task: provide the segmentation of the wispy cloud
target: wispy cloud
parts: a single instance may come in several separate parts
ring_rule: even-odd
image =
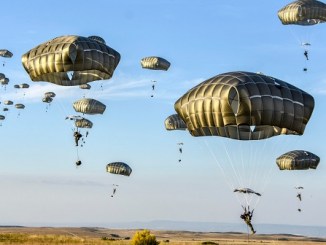
[[[20,101],[23,99],[26,104],[33,103],[37,103],[41,102],[45,92],[53,92],[57,95],[53,100],[60,99],[60,100],[67,99],[71,100],[71,99],[83,97],[83,96],[100,99],[121,99],[144,98],[148,97],[153,93],[155,93],[155,97],[168,100],[177,98],[194,86],[205,79],[199,78],[180,82],[177,78],[172,76],[167,79],[164,77],[164,82],[159,79],[154,83],[154,80],[146,77],[135,78],[131,78],[124,75],[120,75],[109,81],[104,80],[102,81],[96,81],[89,84],[93,87],[89,90],[83,90],[76,86],[59,86],[54,84],[43,82],[35,82],[29,83],[30,87],[27,89],[7,89],[1,98],[1,100],[9,99],[15,101]],[[155,91],[152,90],[153,83],[156,87]]]
[[[68,186],[66,185],[73,186],[104,186],[108,185],[99,181],[94,181],[94,176],[89,178],[89,179],[84,177],[82,179],[78,177],[74,178],[71,176],[52,176],[48,175],[40,176],[36,174],[17,175],[11,174],[12,175],[4,174],[1,177],[1,182],[5,184],[16,183],[30,184],[43,185],[61,185]]]

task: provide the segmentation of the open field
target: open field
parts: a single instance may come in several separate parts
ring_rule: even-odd
[[[130,244],[131,239],[137,230],[125,229],[113,229],[90,227],[82,227],[78,228],[64,227],[57,228],[49,227],[0,227],[0,244],[34,244],[32,245],[47,244],[104,244],[123,245]],[[247,234],[239,233],[198,232],[180,231],[163,231],[151,230],[151,233],[155,235],[160,244],[183,245],[216,244],[222,245],[227,244],[262,244],[285,244],[289,245],[304,244],[312,244],[317,245],[322,244],[326,244],[326,239],[291,235],[290,234],[276,235],[266,235],[260,234],[249,237],[249,242]]]

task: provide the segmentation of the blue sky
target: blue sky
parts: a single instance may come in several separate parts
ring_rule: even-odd
[[[277,11],[290,2],[286,1],[261,1],[223,0],[187,1],[181,0],[133,1],[129,0],[84,2],[78,1],[29,1],[7,0],[2,2],[2,8],[6,10],[2,15],[1,47],[12,51],[15,55],[10,59],[0,59],[6,65],[0,69],[11,81],[6,89],[1,88],[0,97],[1,101],[8,99],[25,104],[27,108],[19,113],[14,108],[8,112],[0,130],[1,138],[0,183],[2,191],[0,206],[1,225],[49,225],[72,224],[81,226],[90,224],[95,225],[113,222],[163,220],[195,221],[240,222],[241,204],[242,197],[234,194],[232,188],[237,185],[230,162],[235,166],[244,184],[248,175],[257,170],[251,186],[263,194],[259,201],[253,200],[255,207],[254,223],[271,223],[317,225],[324,225],[326,194],[325,180],[326,169],[324,165],[325,153],[324,106],[326,102],[326,73],[325,54],[326,33],[323,24],[313,27],[283,26],[277,16]],[[244,147],[237,142],[219,138],[193,138],[186,132],[167,132],[164,127],[165,118],[174,113],[174,102],[189,89],[200,82],[221,73],[238,70],[264,73],[290,83],[313,95],[316,103],[314,112],[303,136],[297,137],[280,137],[262,142],[246,142]],[[111,80],[92,82],[92,90],[84,92],[77,88],[60,87],[44,82],[32,82],[21,64],[21,56],[35,46],[58,36],[71,34],[84,36],[97,35],[105,39],[107,44],[121,54],[121,60]],[[108,105],[105,114],[86,117],[95,123],[83,148],[79,148],[79,155],[84,164],[80,168],[75,168],[76,153],[71,124],[64,119],[66,115],[75,114],[71,103],[84,96],[95,98]],[[290,150],[304,149],[319,155],[322,161],[316,171],[307,171],[298,173],[280,172],[275,163],[276,157]],[[169,71],[157,71],[141,69],[140,59],[151,55],[163,57],[171,62]],[[122,160],[132,166],[133,172],[129,178],[109,174],[105,172],[106,163]],[[298,203],[294,186],[298,184],[304,185],[302,208],[303,213],[297,213]],[[57,95],[48,110],[42,100],[43,92],[54,91]],[[305,61],[299,40],[311,42],[309,62]],[[13,89],[13,84],[28,83],[31,87],[25,91]],[[119,184],[117,195],[111,199],[112,184]],[[152,80],[157,81],[154,98],[150,97]],[[181,164],[177,143],[184,142]],[[243,162],[248,165],[247,172],[240,166]],[[302,71],[302,67],[308,67],[307,74]]]

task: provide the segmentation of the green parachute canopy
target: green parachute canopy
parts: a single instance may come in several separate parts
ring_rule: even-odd
[[[154,56],[150,56],[152,57],[146,57],[141,59],[141,64],[142,68],[156,70],[163,70],[167,71],[168,70],[170,66],[170,62],[169,62],[163,58]]]
[[[316,155],[308,151],[302,150],[293,150],[295,151],[290,151],[280,156],[276,159],[276,162],[280,170],[299,170],[316,169],[320,161],[320,158]]]
[[[22,57],[22,62],[25,69],[32,81],[45,81],[64,86],[72,86],[79,85],[98,80],[103,80],[111,78],[120,60],[120,54],[115,50],[111,48],[104,43],[94,39],[75,35],[67,35],[58,37],[41,44],[27,52]]]
[[[278,79],[261,74],[237,71],[238,72],[230,72],[218,75],[203,82],[191,89],[175,102],[174,108],[182,120],[186,123],[188,131],[194,136],[219,136],[241,140],[257,140],[264,139],[283,134],[288,135],[302,135],[314,109],[314,99],[311,95],[292,85]]]
[[[76,119],[75,122],[75,126],[78,128],[92,128],[93,124],[91,121],[85,118],[80,118],[82,119]]]
[[[326,22],[326,5],[322,2],[314,0],[299,0],[291,3],[287,5],[278,11],[278,16],[282,23],[282,24],[287,25],[291,24],[296,25],[314,25],[320,23]]]
[[[126,176],[130,176],[132,169],[126,163],[120,162],[113,162],[108,164],[107,163],[106,170],[108,172],[114,174],[122,175]]]
[[[20,103],[16,104],[15,103],[15,107],[18,109],[24,109],[25,107],[25,105]]]
[[[83,98],[73,103],[73,107],[77,113],[78,112],[85,114],[91,114],[89,115],[96,114],[103,114],[106,108],[106,106],[102,103],[101,102],[94,99],[88,98]]]
[[[186,124],[185,123],[180,117],[178,114],[173,114],[166,118],[165,122],[164,122],[166,130],[186,130],[187,128]]]

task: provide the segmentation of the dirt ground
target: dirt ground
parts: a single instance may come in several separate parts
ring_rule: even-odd
[[[179,245],[216,244],[223,245],[260,244],[270,244],[280,245],[285,244],[289,245],[306,244],[312,244],[317,245],[322,244],[326,244],[326,238],[314,238],[287,234],[277,235],[267,235],[259,234],[249,236],[243,233],[238,233],[200,232],[178,231],[172,231],[150,230],[156,237],[160,244]],[[134,234],[140,230],[132,229],[112,229],[92,227],[81,227],[77,228],[67,227],[0,227],[0,235],[4,236],[8,234],[23,234],[30,238],[51,236],[56,237],[63,237],[70,238],[70,240],[60,241],[60,244],[129,244]],[[33,242],[29,241],[17,243],[1,238],[0,244],[59,244],[57,239],[46,240],[46,242],[34,241]]]

